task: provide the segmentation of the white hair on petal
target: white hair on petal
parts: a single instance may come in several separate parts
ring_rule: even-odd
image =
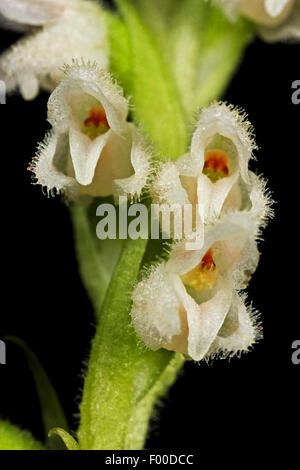
[[[134,172],[135,173],[127,178],[114,180],[113,185],[115,189],[116,195],[127,195],[131,196],[131,200],[140,199],[142,191],[148,185],[152,170],[152,159],[151,148],[147,143],[140,130],[136,129],[134,126],[130,126],[132,135],[131,162]]]
[[[257,342],[261,340],[263,336],[259,312],[246,302],[246,295],[236,292],[234,297],[233,306],[236,310],[237,316],[236,326],[229,336],[221,336],[222,327],[216,339],[212,345],[205,359],[209,361],[216,359],[230,359],[234,357],[239,357],[244,353],[249,352]]]
[[[37,152],[28,169],[32,171],[34,183],[46,188],[47,194],[53,196],[57,194],[62,193],[67,196],[74,199],[79,193],[79,186],[75,179],[62,173],[62,172],[55,167],[54,161],[57,145],[58,136],[53,132],[48,132],[45,137],[44,141],[39,144]]]
[[[174,292],[168,281],[165,271],[165,264],[163,263],[154,267],[149,271],[148,276],[137,284],[133,292],[132,297],[133,304],[131,312],[132,323],[137,333],[148,347],[155,350],[158,349],[170,341],[173,336],[180,333],[179,304]]]

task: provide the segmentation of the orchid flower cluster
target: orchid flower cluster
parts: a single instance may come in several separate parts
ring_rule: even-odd
[[[186,8],[192,10],[200,6],[203,24],[215,21],[225,27],[227,51],[223,54],[212,54],[213,47],[219,48],[223,30],[218,31],[218,40],[212,43],[209,55],[198,45],[199,28],[192,28],[188,18],[179,8],[177,0],[168,1],[171,10],[163,8],[159,0],[115,0],[119,13],[106,9],[94,0],[0,0],[0,19],[4,27],[27,34],[0,57],[0,79],[4,81],[9,92],[19,90],[25,100],[34,99],[41,88],[51,93],[48,101],[48,120],[53,128],[46,135],[29,167],[35,183],[41,185],[49,195],[61,194],[69,202],[77,242],[78,262],[86,289],[97,293],[102,289],[103,272],[107,268],[102,256],[103,250],[111,250],[105,240],[100,247],[88,208],[105,197],[117,202],[117,196],[127,196],[129,204],[132,200],[150,200],[167,208],[190,206],[196,222],[180,240],[170,240],[167,253],[157,252],[154,264],[143,266],[147,240],[130,240],[123,247],[113,244],[113,251],[119,250],[119,260],[103,274],[109,280],[104,299],[96,295],[95,310],[100,311],[80,407],[81,420],[76,442],[64,429],[56,430],[70,449],[142,448],[155,399],[175,380],[176,374],[186,357],[195,361],[217,357],[227,357],[247,352],[262,335],[257,312],[247,303],[245,289],[259,262],[258,248],[261,232],[272,214],[271,201],[264,179],[248,169],[257,149],[253,129],[243,111],[220,100],[219,94],[225,88],[237,64],[237,49],[241,57],[244,48],[257,33],[267,40],[300,38],[300,2],[298,0],[186,0]],[[190,44],[195,46],[190,58],[197,57],[197,74],[192,76],[196,89],[200,80],[208,99],[213,91],[216,99],[209,106],[204,98],[196,102],[199,110],[191,133],[191,124],[196,118],[185,104],[193,92],[190,73],[178,75],[166,58],[176,58],[179,65]],[[161,31],[150,20],[160,18],[166,29],[169,21],[189,34],[175,36],[171,52],[163,28]],[[207,73],[207,87],[202,83]],[[213,56],[213,73],[209,75]]]
[[[270,214],[269,197],[265,195],[265,182],[247,169],[255,147],[251,125],[239,111],[222,103],[215,103],[201,111],[192,140],[190,152],[184,155],[175,162],[162,165],[151,189],[155,202],[162,204],[191,204],[200,220],[200,230],[196,249],[186,250],[186,241],[176,243],[171,249],[169,259],[151,270],[148,276],[138,284],[133,294],[132,319],[137,332],[148,346],[153,349],[163,347],[183,353],[197,361],[220,354],[225,356],[247,351],[261,335],[254,312],[245,305],[245,296],[239,293],[247,284],[258,263],[259,255],[256,244],[261,229]]]

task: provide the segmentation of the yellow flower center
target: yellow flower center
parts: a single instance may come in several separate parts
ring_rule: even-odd
[[[89,109],[89,115],[84,121],[84,132],[92,139],[93,139],[106,132],[107,132],[110,127],[107,119],[106,114],[102,106],[97,106]]]
[[[215,182],[222,178],[229,176],[229,158],[226,152],[220,149],[214,149],[212,150],[208,150],[205,154],[205,161],[204,166],[203,173],[209,177],[212,182]]]
[[[209,289],[213,287],[217,283],[218,277],[218,271],[215,263],[213,257],[213,253],[212,249],[209,249],[204,256],[198,266],[197,266],[187,273],[181,276],[181,279],[184,284],[193,288],[199,291]]]

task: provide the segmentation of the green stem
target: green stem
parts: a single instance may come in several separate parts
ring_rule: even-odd
[[[155,385],[173,359],[175,354],[162,350],[155,352],[147,350],[141,345],[130,324],[131,291],[137,277],[146,246],[146,240],[128,240],[125,246],[112,278],[103,307],[96,334],[92,344],[89,366],[85,382],[82,402],[80,407],[81,415],[81,421],[78,434],[80,449],[125,449],[139,447],[143,444],[154,398],[154,391],[152,396],[142,402]]]

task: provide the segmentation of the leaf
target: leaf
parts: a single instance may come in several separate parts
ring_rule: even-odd
[[[29,431],[22,430],[18,426],[14,425],[7,421],[0,421],[0,450],[46,450],[43,444],[36,440]]]
[[[59,436],[62,440],[68,450],[79,450],[79,446],[76,440],[65,430],[59,427],[58,427],[51,429],[48,434],[49,438],[55,435]]]
[[[47,375],[36,356],[21,339],[11,336],[4,338],[18,345],[24,352],[31,372],[33,376],[40,404],[45,434],[47,436],[50,429],[57,426],[67,428],[68,426],[63,410],[56,393]],[[55,443],[50,441],[49,448],[56,447]]]

